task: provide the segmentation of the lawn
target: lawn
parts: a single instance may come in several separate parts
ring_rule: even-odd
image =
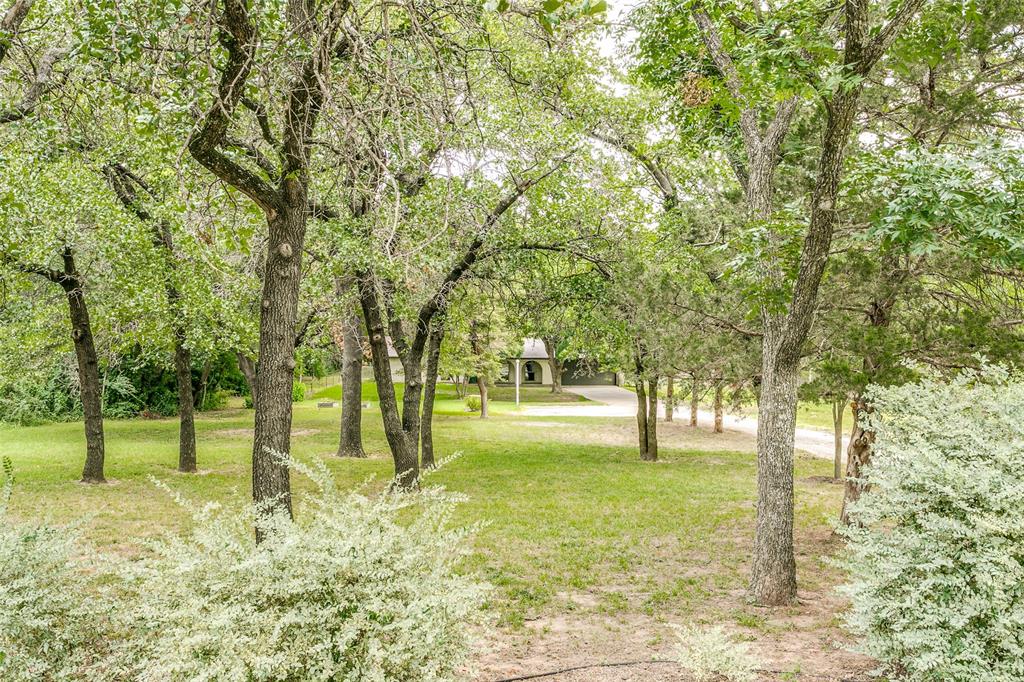
[[[840,505],[841,487],[822,481],[832,467],[828,461],[801,457],[796,464],[796,520],[802,606],[765,611],[746,604],[743,597],[754,523],[755,469],[752,440],[734,433],[717,435],[678,424],[661,426],[661,462],[643,464],[637,457],[632,419],[526,417],[508,401],[496,401],[488,421],[468,412],[449,386],[440,387],[434,433],[439,455],[461,454],[430,480],[468,495],[457,522],[485,521],[468,567],[496,586],[490,609],[497,623],[480,664],[482,672],[515,670],[510,662],[534,655],[535,666],[572,661],[665,654],[671,631],[668,624],[692,621],[723,623],[759,645],[777,666],[810,670],[849,665],[833,648],[837,637],[834,612],[842,605],[830,594],[837,577],[824,558],[834,550],[828,523]],[[20,518],[80,523],[86,540],[99,548],[131,555],[141,551],[144,538],[186,528],[187,516],[147,479],[160,478],[191,499],[243,503],[248,497],[252,411],[235,408],[203,414],[197,421],[200,474],[176,474],[176,420],[107,421],[107,486],[77,484],[85,448],[80,423],[0,429],[0,456],[12,457],[17,475],[12,511]],[[364,386],[364,433],[369,459],[334,458],[340,408],[318,409],[316,397],[295,405],[293,451],[299,457],[324,457],[342,485],[357,485],[372,475],[381,486],[392,473],[372,384]],[[523,389],[524,402],[543,402],[552,398],[545,388]],[[298,480],[297,498],[309,484]]]

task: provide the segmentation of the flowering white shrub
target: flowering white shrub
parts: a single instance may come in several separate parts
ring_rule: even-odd
[[[690,673],[697,682],[704,682],[721,679],[731,682],[752,682],[757,679],[757,670],[762,664],[750,651],[746,643],[733,641],[721,627],[705,628],[691,626],[674,626],[678,640],[676,648],[676,658],[682,667]]]
[[[485,588],[455,570],[468,545],[467,536],[473,529],[452,529],[448,523],[456,497],[432,487],[413,493],[391,492],[371,497],[356,492],[339,494],[322,462],[314,469],[292,461],[289,465],[313,479],[318,490],[293,524],[286,516],[222,510],[214,505],[192,510],[196,527],[189,537],[163,540],[154,545],[155,557],[134,568],[131,575],[136,602],[131,625],[134,633],[120,651],[121,674],[145,681],[170,680],[233,682],[270,681],[425,681],[450,679],[469,652],[468,628],[479,619]],[[254,545],[253,523],[265,533],[264,543]]]
[[[892,676],[913,681],[972,682],[1001,682],[1024,679],[1024,385],[999,368],[988,368],[980,373],[966,372],[947,383],[931,378],[896,388],[871,388],[869,399],[876,409],[868,424],[877,434],[871,465],[864,473],[871,486],[853,510],[854,526],[843,531],[850,540],[844,562],[851,579],[843,588],[853,601],[847,624],[861,639],[861,650],[881,661]]]
[[[72,564],[71,557],[75,539],[74,533],[63,529],[29,526],[11,522],[6,516],[12,482],[10,460],[3,460],[4,477],[0,492],[0,680],[7,682],[32,682],[81,678],[82,668],[90,662],[89,650],[96,641],[96,630],[100,620],[100,604],[87,599],[84,579]]]

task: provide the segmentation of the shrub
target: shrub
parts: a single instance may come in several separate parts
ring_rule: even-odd
[[[305,385],[301,382],[293,381],[292,394],[292,403],[303,401],[305,397],[306,389]]]
[[[996,367],[964,373],[947,383],[928,377],[918,383],[892,388],[871,388],[868,397],[876,409],[866,425],[876,433],[872,462],[863,475],[872,486],[852,509],[853,527],[843,530],[850,542],[843,561],[851,579],[843,589],[853,599],[847,625],[861,637],[861,650],[880,660],[891,674],[910,681],[993,682],[1024,678],[1024,386]]]
[[[245,395],[243,401],[243,405],[244,409],[254,409],[254,403],[252,395],[249,395]]]
[[[757,679],[757,670],[761,662],[750,653],[748,645],[742,642],[734,642],[722,628],[718,627],[704,629],[694,626],[675,626],[677,638],[676,657],[682,667],[692,674],[697,682],[716,680],[727,680],[731,682],[752,682]]]
[[[465,403],[468,411],[473,412],[480,412],[482,405],[480,396],[469,396],[465,399]]]
[[[11,522],[5,517],[12,482],[10,460],[4,460],[4,479],[0,494],[0,678],[6,682],[34,682],[39,680],[86,679],[83,669],[90,661],[89,650],[98,643],[97,628],[102,620],[100,602],[88,599],[82,574],[73,567],[71,558],[76,536],[72,532],[54,528],[28,526]]]
[[[431,487],[415,493],[387,492],[373,498],[358,492],[338,493],[324,464],[311,468],[292,462],[293,468],[313,478],[318,490],[293,524],[284,516],[225,511],[213,505],[192,510],[196,526],[190,537],[164,540],[154,545],[155,555],[130,573],[139,610],[130,646],[121,653],[133,676],[148,680],[328,680],[333,681],[448,680],[468,653],[468,626],[478,618],[485,588],[456,571],[471,529],[451,529],[447,523],[457,498]],[[255,521],[267,538],[254,546],[251,529]]]
[[[224,409],[228,405],[228,400],[231,394],[228,390],[222,389],[207,390],[202,398],[202,403],[199,407],[200,411],[212,411]]]

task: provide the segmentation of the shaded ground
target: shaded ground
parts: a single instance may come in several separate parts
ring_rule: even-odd
[[[743,433],[716,434],[679,423],[660,425],[662,456],[658,463],[641,463],[636,452],[634,424],[630,418],[550,417],[523,416],[509,403],[496,403],[491,420],[466,413],[463,402],[443,392],[435,425],[438,453],[462,455],[431,479],[469,496],[456,522],[486,521],[467,567],[495,586],[487,611],[492,624],[482,630],[475,680],[483,682],[581,664],[670,657],[674,642],[673,623],[720,624],[752,644],[773,672],[765,679],[814,680],[850,678],[868,667],[865,661],[836,649],[844,640],[836,618],[843,605],[831,591],[839,577],[824,559],[835,551],[828,522],[838,511],[842,489],[826,480],[831,463],[804,455],[796,461],[796,522],[801,605],[782,609],[759,609],[746,604],[743,598],[753,534],[755,487],[754,439]],[[12,513],[26,519],[81,523],[86,541],[102,550],[135,555],[146,537],[187,528],[188,517],[148,481],[149,475],[165,480],[188,498],[243,504],[248,498],[252,411],[232,409],[202,415],[197,421],[200,476],[176,474],[177,424],[174,420],[108,421],[108,474],[117,485],[86,486],[76,483],[85,451],[80,423],[0,430],[0,456],[12,456],[18,481],[12,502]],[[363,416],[368,459],[335,459],[340,409],[317,409],[315,400],[295,405],[293,448],[297,457],[324,457],[341,486],[359,485],[372,475],[381,486],[392,472],[373,394],[363,394],[372,403]],[[544,680],[686,680],[672,665],[584,670]],[[309,483],[295,479],[298,509]]]

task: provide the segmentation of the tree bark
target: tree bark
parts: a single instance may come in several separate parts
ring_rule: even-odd
[[[563,363],[557,358],[557,341],[549,336],[542,339],[548,356],[552,374],[552,383],[551,392],[555,394],[559,394],[563,393],[562,380],[562,373],[564,369]]]
[[[249,394],[255,404],[257,363],[247,355],[240,351],[236,351],[237,364],[249,390]]]
[[[204,364],[202,369],[198,386],[193,403],[196,410],[202,411],[206,401],[210,373],[212,369],[212,361],[208,359]]]
[[[180,424],[179,429],[179,448],[178,471],[186,473],[193,473],[197,471],[197,462],[196,441],[194,421],[194,400],[192,388],[192,369],[191,355],[182,338],[176,338],[175,349],[175,370],[178,394]]]
[[[648,404],[645,383],[642,375],[638,373],[636,377],[637,409],[637,417],[639,453],[641,460],[646,460],[648,451],[648,414],[647,416]]]
[[[690,418],[689,425],[692,427],[697,427],[698,425],[700,387],[698,378],[695,375],[692,382],[692,386],[690,398]]]
[[[444,328],[437,323],[431,332],[427,354],[426,372],[421,421],[421,469],[425,470],[435,467],[436,463],[434,453],[432,427],[433,413],[436,391],[440,353],[444,335]]]
[[[758,415],[758,473],[757,480],[758,498],[756,532],[750,590],[754,601],[759,604],[778,605],[792,603],[796,597],[796,571],[793,534],[793,465],[798,376],[798,365],[794,363],[778,363],[775,351],[777,344],[766,342],[774,337],[778,328],[770,318],[765,326],[766,346],[762,364],[762,379]]]
[[[384,323],[378,301],[375,280],[368,272],[359,274],[359,294],[370,345],[372,363],[386,439],[391,450],[395,468],[395,485],[401,488],[410,488],[415,486],[419,476],[419,459],[418,455],[419,435],[418,416],[415,433],[411,435],[406,429],[406,423],[400,415],[393,381],[391,375]],[[418,414],[420,405],[416,378],[420,373],[417,365],[415,376],[409,372],[409,364],[404,364],[407,381],[403,410],[408,409],[410,394],[415,392],[415,409]]]
[[[486,375],[479,375],[477,378],[478,389],[481,403],[480,416],[481,419],[487,419],[489,416],[489,396],[488,381]]]
[[[306,185],[296,179],[286,180],[288,191],[280,213],[270,220],[267,260],[261,299],[262,313],[260,319],[259,360],[255,377],[253,403],[255,409],[252,482],[254,503],[268,510],[282,511],[292,516],[289,467],[280,457],[289,455],[292,418],[292,390],[295,368],[294,349],[301,271],[301,256],[304,245],[307,216]]]
[[[99,366],[89,314],[81,278],[76,267],[73,253],[70,248],[65,248],[62,255],[65,271],[58,281],[65,293],[68,302],[78,369],[86,442],[86,459],[81,481],[85,483],[104,483],[105,443],[102,410],[102,386],[99,374]]]
[[[672,422],[674,418],[674,376],[667,376],[666,385],[665,420],[667,422]]]
[[[361,319],[355,311],[343,324],[342,337],[342,391],[339,457],[365,457],[361,434],[362,398],[362,374],[363,354],[361,328]]]
[[[853,402],[854,425],[847,451],[847,463],[843,505],[840,517],[840,523],[847,526],[851,523],[849,506],[859,500],[862,494],[867,487],[861,479],[864,467],[870,463],[871,451],[875,438],[874,432],[863,429],[861,423],[862,416],[870,411],[870,407],[859,395]]]
[[[838,481],[841,477],[842,473],[842,444],[843,422],[844,414],[847,404],[847,400],[845,399],[833,401],[832,405],[834,432],[834,479]]]
[[[723,384],[720,380],[715,386],[714,397],[714,433],[723,433],[723,394],[724,388]]]
[[[647,398],[648,402],[648,406],[646,412],[647,421],[646,426],[646,442],[647,444],[646,455],[641,458],[645,461],[657,461],[658,457],[657,423],[658,407],[658,378],[655,374],[648,382]]]

